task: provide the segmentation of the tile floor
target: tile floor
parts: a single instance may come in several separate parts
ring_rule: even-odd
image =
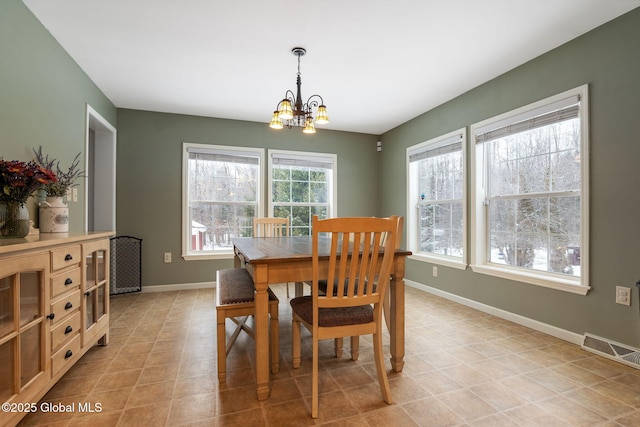
[[[354,362],[349,359],[347,349],[341,359],[332,358],[332,342],[322,345],[320,419],[310,418],[310,359],[303,360],[302,368],[293,370],[289,364],[291,335],[290,312],[284,285],[274,287],[281,300],[281,372],[273,378],[271,398],[263,402],[256,401],[253,373],[253,341],[245,338],[238,342],[229,356],[227,384],[217,384],[214,290],[132,294],[112,298],[111,339],[109,346],[92,348],[59,382],[44,398],[42,402],[81,403],[100,403],[103,411],[93,414],[74,412],[29,414],[20,426],[245,426],[302,426],[309,425],[364,426],[640,426],[640,371],[584,351],[577,346],[412,288],[407,288],[406,345],[405,367],[402,373],[389,375],[394,404],[388,405],[381,400],[369,338],[362,338],[360,359]]]

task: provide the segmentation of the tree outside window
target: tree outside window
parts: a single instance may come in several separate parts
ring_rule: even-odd
[[[472,180],[474,191],[472,201],[474,209],[471,226],[472,256],[471,264],[474,271],[577,293],[585,293],[588,288],[588,195],[588,87],[585,85],[471,126],[471,135],[474,142]]]
[[[260,150],[229,147],[185,144],[186,168],[186,186],[187,204],[185,214],[186,219],[183,239],[187,254],[202,254],[218,252],[229,252],[232,248],[232,237],[249,237],[252,233],[252,219],[259,210],[259,193],[261,154]]]
[[[414,253],[427,258],[432,262],[459,267],[465,265],[466,228],[465,223],[465,168],[464,149],[465,133],[462,129],[408,148],[407,152],[409,179],[408,187],[409,191],[408,221],[409,245]]]
[[[580,195],[581,179],[579,118],[573,118],[568,120],[493,140],[487,143],[488,165],[490,170],[488,195],[490,250],[487,257],[491,262],[562,274],[580,275],[579,260],[571,256],[570,251],[580,247]]]
[[[313,215],[318,215],[321,219],[333,216],[335,205],[334,200],[335,188],[335,156],[326,154],[290,152],[270,150],[270,169],[271,205],[272,215],[276,217],[290,217],[291,234],[295,236],[302,236],[311,235],[311,219]]]

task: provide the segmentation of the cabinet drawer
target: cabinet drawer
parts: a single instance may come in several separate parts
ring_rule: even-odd
[[[76,312],[76,314],[70,317],[66,317],[56,327],[51,330],[51,348],[53,354],[63,345],[80,333],[81,325],[81,321],[80,312]]]
[[[52,324],[57,324],[63,320],[67,316],[74,313],[80,309],[81,298],[81,294],[79,290],[63,297],[56,301],[51,304],[51,312],[54,316],[52,320]]]
[[[62,294],[68,291],[77,289],[81,282],[81,274],[82,270],[80,268],[76,268],[65,273],[51,278],[51,294],[52,298]]]
[[[53,250],[51,252],[52,272],[66,267],[72,265],[78,265],[81,260],[81,245],[73,245],[75,246],[70,246]]]
[[[81,346],[80,335],[78,334],[66,345],[65,345],[51,357],[52,365],[52,376],[54,376],[62,369],[73,364],[77,360],[80,355],[80,350]]]

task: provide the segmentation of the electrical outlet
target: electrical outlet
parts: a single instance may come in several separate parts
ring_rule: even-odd
[[[78,193],[77,188],[73,188],[72,190],[72,194],[73,202],[77,202],[78,200]]]
[[[437,277],[438,275],[438,268],[437,266],[433,266],[432,273],[433,277]]]
[[[618,304],[630,306],[631,300],[631,288],[619,286],[616,286],[616,303]]]
[[[165,252],[164,255],[164,263],[171,263],[172,261],[172,256],[171,252]]]

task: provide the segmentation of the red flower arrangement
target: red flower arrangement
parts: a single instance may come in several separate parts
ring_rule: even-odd
[[[28,162],[16,161],[5,161],[0,159],[0,187],[2,191],[0,193],[0,201],[11,203],[18,203],[22,206],[34,191],[57,181],[56,175],[50,170],[42,167],[33,161]]]

